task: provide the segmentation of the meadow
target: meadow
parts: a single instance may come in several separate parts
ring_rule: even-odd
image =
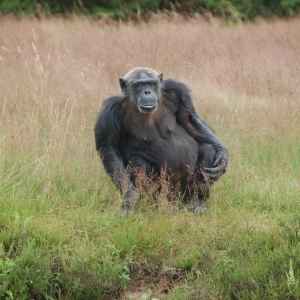
[[[167,18],[159,16],[146,23],[115,23],[78,18],[21,19],[0,18],[0,299],[142,299],[300,299],[300,27],[300,19],[250,23],[225,26],[214,20]],[[197,216],[183,210],[168,210],[166,201],[163,197],[158,206],[154,205],[150,195],[141,199],[132,218],[120,218],[117,212],[123,199],[106,174],[95,150],[93,127],[104,99],[119,92],[119,78],[135,66],[147,66],[164,73],[164,78],[173,78],[184,82],[191,88],[197,112],[212,126],[229,151],[229,165],[227,173],[216,183],[208,203],[208,213]]]

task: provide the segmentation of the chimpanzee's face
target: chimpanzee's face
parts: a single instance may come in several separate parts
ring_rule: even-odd
[[[151,69],[143,68],[135,69],[124,77],[120,79],[120,85],[123,92],[128,95],[129,99],[133,105],[137,108],[140,113],[146,114],[150,114],[156,111],[158,107],[159,103],[161,86],[162,78],[162,73],[157,73]]]

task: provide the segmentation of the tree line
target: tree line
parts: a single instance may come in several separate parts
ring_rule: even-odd
[[[201,14],[209,14],[226,19],[252,20],[258,17],[267,18],[272,18],[273,16],[288,17],[299,14],[300,8],[300,0],[251,0],[247,1],[235,0],[174,0],[170,1],[166,0],[142,0],[140,1],[128,0],[31,0],[0,0],[0,11],[2,15],[10,14],[17,15],[31,15],[36,14],[55,15],[84,14],[100,18],[107,17],[119,19],[142,18],[146,18],[153,13],[162,12],[168,13],[175,12],[188,15]]]

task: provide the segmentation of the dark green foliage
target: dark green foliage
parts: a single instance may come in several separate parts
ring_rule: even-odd
[[[166,11],[175,11],[179,13],[205,13],[210,12],[214,15],[231,21],[253,19],[259,16],[266,18],[270,18],[274,15],[279,16],[289,16],[299,13],[300,0],[253,0],[249,1],[227,0],[196,0],[192,1],[182,0],[177,1],[159,0],[145,0],[141,1],[127,0],[114,0],[110,1],[100,0],[40,0],[2,0],[0,3],[0,10],[3,14],[28,15],[43,13],[47,15],[54,14],[58,14],[65,15],[69,13],[73,13],[86,14],[101,17],[105,15],[115,18],[129,18],[137,15],[145,16],[151,12]]]

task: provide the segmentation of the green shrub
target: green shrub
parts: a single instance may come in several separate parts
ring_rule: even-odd
[[[199,0],[189,1],[185,0],[175,1],[151,0],[137,1],[115,0],[111,1],[95,0],[79,0],[81,1],[65,0],[61,1],[55,0],[3,0],[0,4],[0,10],[3,14],[28,15],[43,13],[47,15],[56,14],[60,14],[65,15],[69,13],[87,14],[101,17],[105,15],[109,17],[118,18],[126,18],[138,15],[146,15],[150,12],[165,11],[175,11],[181,13],[203,13],[210,12],[215,15],[231,21],[253,19],[259,16],[266,18],[270,18],[274,15],[281,16],[287,16],[295,14],[299,12],[300,0],[278,0],[274,1],[264,0],[240,1],[236,0]]]

